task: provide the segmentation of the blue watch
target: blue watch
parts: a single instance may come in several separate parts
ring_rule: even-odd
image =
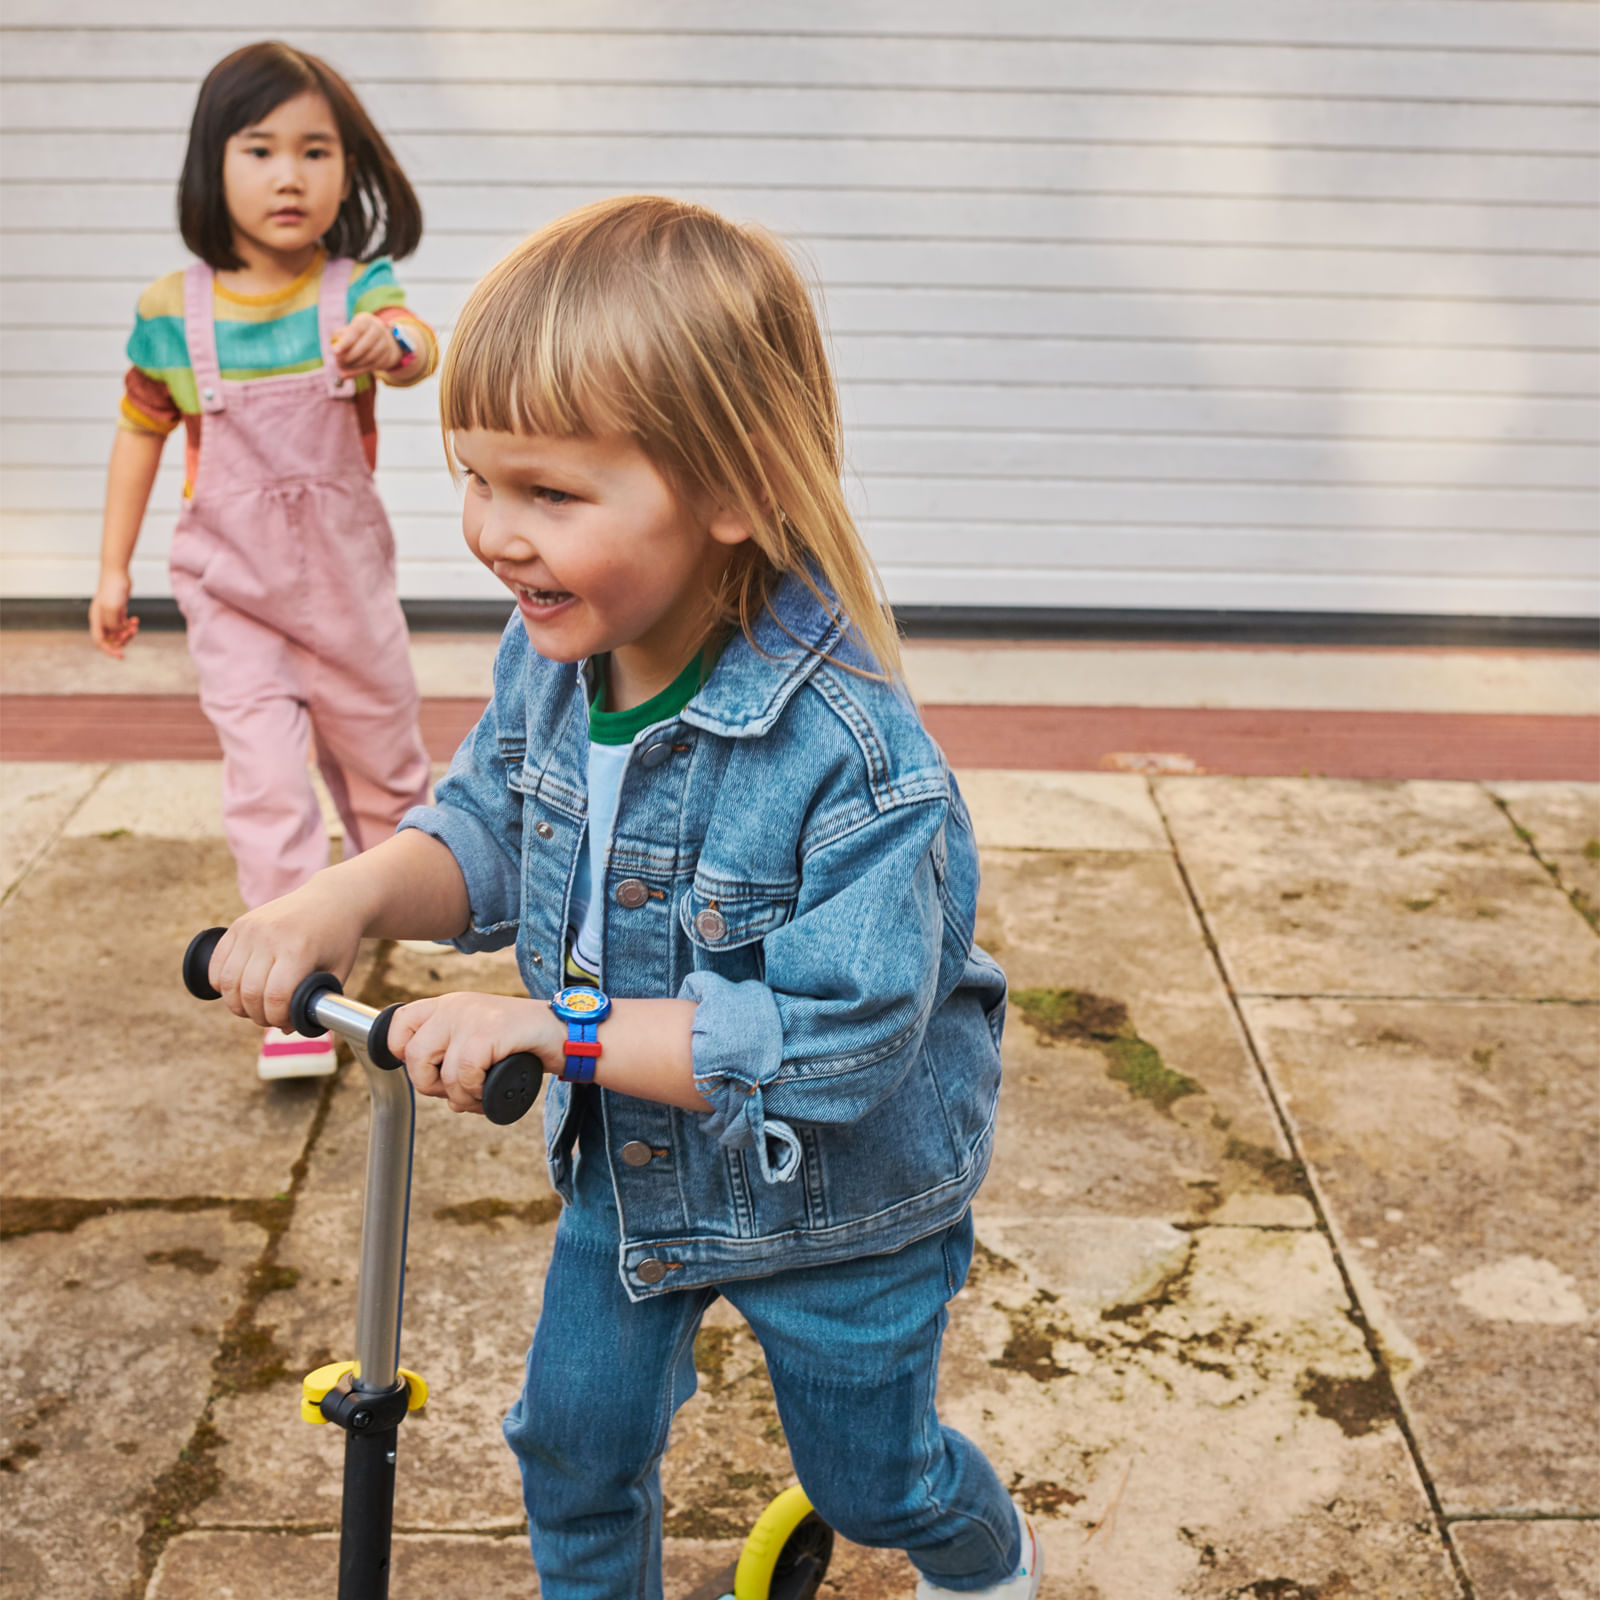
[[[593,1081],[596,1063],[603,1050],[597,1038],[598,1026],[610,1013],[612,1002],[598,987],[575,985],[559,990],[550,1003],[553,1014],[568,1024],[568,1042],[561,1080],[572,1083],[589,1083]]]

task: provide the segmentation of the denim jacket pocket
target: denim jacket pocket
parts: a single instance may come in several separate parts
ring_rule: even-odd
[[[501,758],[507,762],[506,786],[524,801],[546,806],[569,818],[581,821],[587,817],[587,794],[570,786],[548,768],[541,769],[533,764],[523,745],[502,742],[500,749]]]
[[[678,914],[680,926],[691,946],[695,970],[709,970],[736,982],[765,975],[760,941],[792,918],[798,895],[798,882],[786,892],[773,886],[748,886],[698,875],[680,900]]]

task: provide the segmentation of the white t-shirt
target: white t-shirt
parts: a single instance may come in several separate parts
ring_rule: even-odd
[[[603,884],[622,780],[633,746],[590,742],[587,769],[588,819],[584,849],[580,857],[571,896],[571,921],[576,931],[572,953],[576,965],[598,978],[603,947],[604,895],[595,893],[594,885]]]

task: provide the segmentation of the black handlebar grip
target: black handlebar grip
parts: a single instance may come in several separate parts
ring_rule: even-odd
[[[368,1039],[368,1054],[374,1066],[386,1072],[402,1069],[405,1063],[388,1048],[388,1033],[394,1015],[400,1008],[400,1003],[394,1003],[380,1011],[371,1026]]]
[[[533,1106],[541,1087],[543,1071],[537,1057],[529,1053],[516,1053],[492,1065],[486,1076],[482,1097],[485,1114],[496,1125],[508,1125],[520,1119]],[[393,1016],[401,1006],[397,1003],[385,1008],[374,1020],[368,1035],[368,1054],[375,1067],[387,1071],[401,1069],[405,1064],[388,1046],[388,1035]]]
[[[317,1037],[326,1033],[327,1029],[316,1021],[312,1008],[313,1003],[323,993],[343,994],[342,984],[333,974],[325,971],[318,971],[310,974],[299,983],[291,1000],[290,1014],[293,1031],[304,1037]]]
[[[484,1112],[489,1121],[497,1125],[508,1125],[517,1121],[532,1107],[539,1093],[543,1076],[543,1068],[537,1056],[524,1052],[518,1052],[497,1062],[490,1068],[485,1080],[482,1096]]]
[[[209,967],[217,945],[227,929],[219,926],[207,929],[194,936],[187,947],[182,964],[182,975],[185,986],[196,999],[213,1000],[220,998],[220,992],[213,987],[209,979]]]

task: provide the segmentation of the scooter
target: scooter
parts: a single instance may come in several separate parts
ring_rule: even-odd
[[[408,1413],[427,1403],[427,1383],[416,1373],[398,1366],[416,1101],[403,1061],[387,1047],[396,1004],[378,1010],[345,996],[340,981],[329,972],[314,972],[301,981],[291,1000],[291,1027],[308,1038],[334,1032],[350,1044],[366,1075],[371,1111],[357,1294],[355,1359],[319,1367],[303,1379],[299,1413],[307,1423],[336,1425],[346,1432],[337,1600],[388,1600],[398,1428]],[[688,1600],[813,1600],[827,1570],[834,1538],[797,1485],[781,1493],[757,1520],[736,1566],[697,1589]],[[544,1072],[537,1056],[518,1052],[494,1064],[485,1078],[482,1107],[490,1122],[504,1126],[518,1121],[537,1100]],[[221,997],[208,978],[211,959],[226,929],[216,926],[194,936],[183,958],[182,978],[191,995],[207,1001]]]

